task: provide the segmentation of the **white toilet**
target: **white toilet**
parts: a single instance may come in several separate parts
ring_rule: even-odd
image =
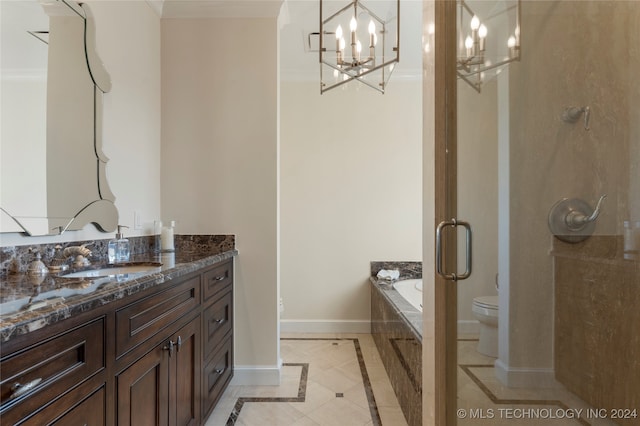
[[[472,311],[475,317],[480,322],[480,333],[477,351],[487,356],[494,357],[498,357],[498,296],[481,296],[473,299],[472,307]]]

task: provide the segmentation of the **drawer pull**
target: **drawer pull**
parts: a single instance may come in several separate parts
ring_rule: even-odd
[[[223,276],[217,276],[213,278],[212,277],[211,281],[221,281],[225,279],[227,277]]]
[[[224,373],[225,369],[224,368],[222,369],[216,369],[215,371],[218,375],[222,375]]]
[[[182,341],[181,336],[178,336],[176,346],[177,346],[177,350],[175,351],[179,352],[182,344]]]
[[[9,398],[12,399],[17,398],[29,392],[43,380],[41,378],[37,378],[25,384],[16,383],[11,387],[12,393]]]
[[[226,320],[223,318],[219,319],[215,319],[214,321],[216,322],[214,323],[221,324]]]

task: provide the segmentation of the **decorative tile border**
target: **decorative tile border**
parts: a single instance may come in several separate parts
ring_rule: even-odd
[[[302,370],[298,390],[298,395],[295,397],[239,397],[226,423],[226,426],[234,426],[245,403],[250,402],[286,402],[306,402],[306,387],[307,387],[309,363],[283,363],[283,366],[302,366]],[[358,338],[281,338],[281,340],[306,341],[353,341],[360,370],[372,420],[372,426],[382,426],[381,420],[364,360]],[[340,393],[336,393],[336,398],[344,396]]]
[[[490,364],[459,364],[459,366],[467,375],[494,404],[499,405],[529,405],[556,406],[564,410],[569,410],[570,408],[563,402],[559,400],[549,400],[519,399],[502,399],[497,397],[471,370],[473,368],[494,368],[494,366]],[[575,418],[574,420],[586,426],[590,426],[591,424],[582,418]]]

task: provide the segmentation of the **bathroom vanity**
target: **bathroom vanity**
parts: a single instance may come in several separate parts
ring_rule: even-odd
[[[163,264],[149,272],[97,278],[74,278],[80,291],[65,297],[45,299],[50,303],[23,307],[12,313],[4,309],[0,318],[0,423],[5,424],[41,424],[198,425],[204,422],[233,376],[233,259],[238,251],[210,249],[137,257],[146,261]],[[59,288],[71,288],[70,278],[52,277]],[[3,282],[4,290],[16,283]]]

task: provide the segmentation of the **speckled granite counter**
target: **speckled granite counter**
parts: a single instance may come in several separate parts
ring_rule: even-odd
[[[407,422],[411,426],[418,426],[422,424],[422,314],[393,288],[393,282],[376,279],[378,271],[382,269],[396,269],[400,271],[400,280],[421,278],[422,270],[422,262],[371,262],[371,331],[382,361]]]
[[[233,257],[237,255],[234,235],[226,236],[176,236],[176,251],[172,253],[157,253],[153,251],[133,254],[130,263],[162,263],[150,271],[137,273],[94,278],[66,278],[62,275],[49,274],[43,277],[31,276],[23,273],[0,275],[0,343],[6,342],[16,336],[23,335],[69,318],[75,315],[126,297],[152,287],[160,286],[167,282],[203,268]],[[88,269],[99,269],[107,263],[98,259]]]
[[[393,261],[387,262],[375,261],[371,263],[371,275],[370,280],[374,289],[392,305],[398,314],[402,316],[412,328],[418,341],[422,342],[423,323],[422,322],[422,313],[414,307],[396,291],[393,288],[393,281],[381,280],[376,278],[377,273],[382,269],[393,270],[397,270],[401,273],[398,280],[415,279],[422,277],[422,263],[413,261],[397,262]]]

